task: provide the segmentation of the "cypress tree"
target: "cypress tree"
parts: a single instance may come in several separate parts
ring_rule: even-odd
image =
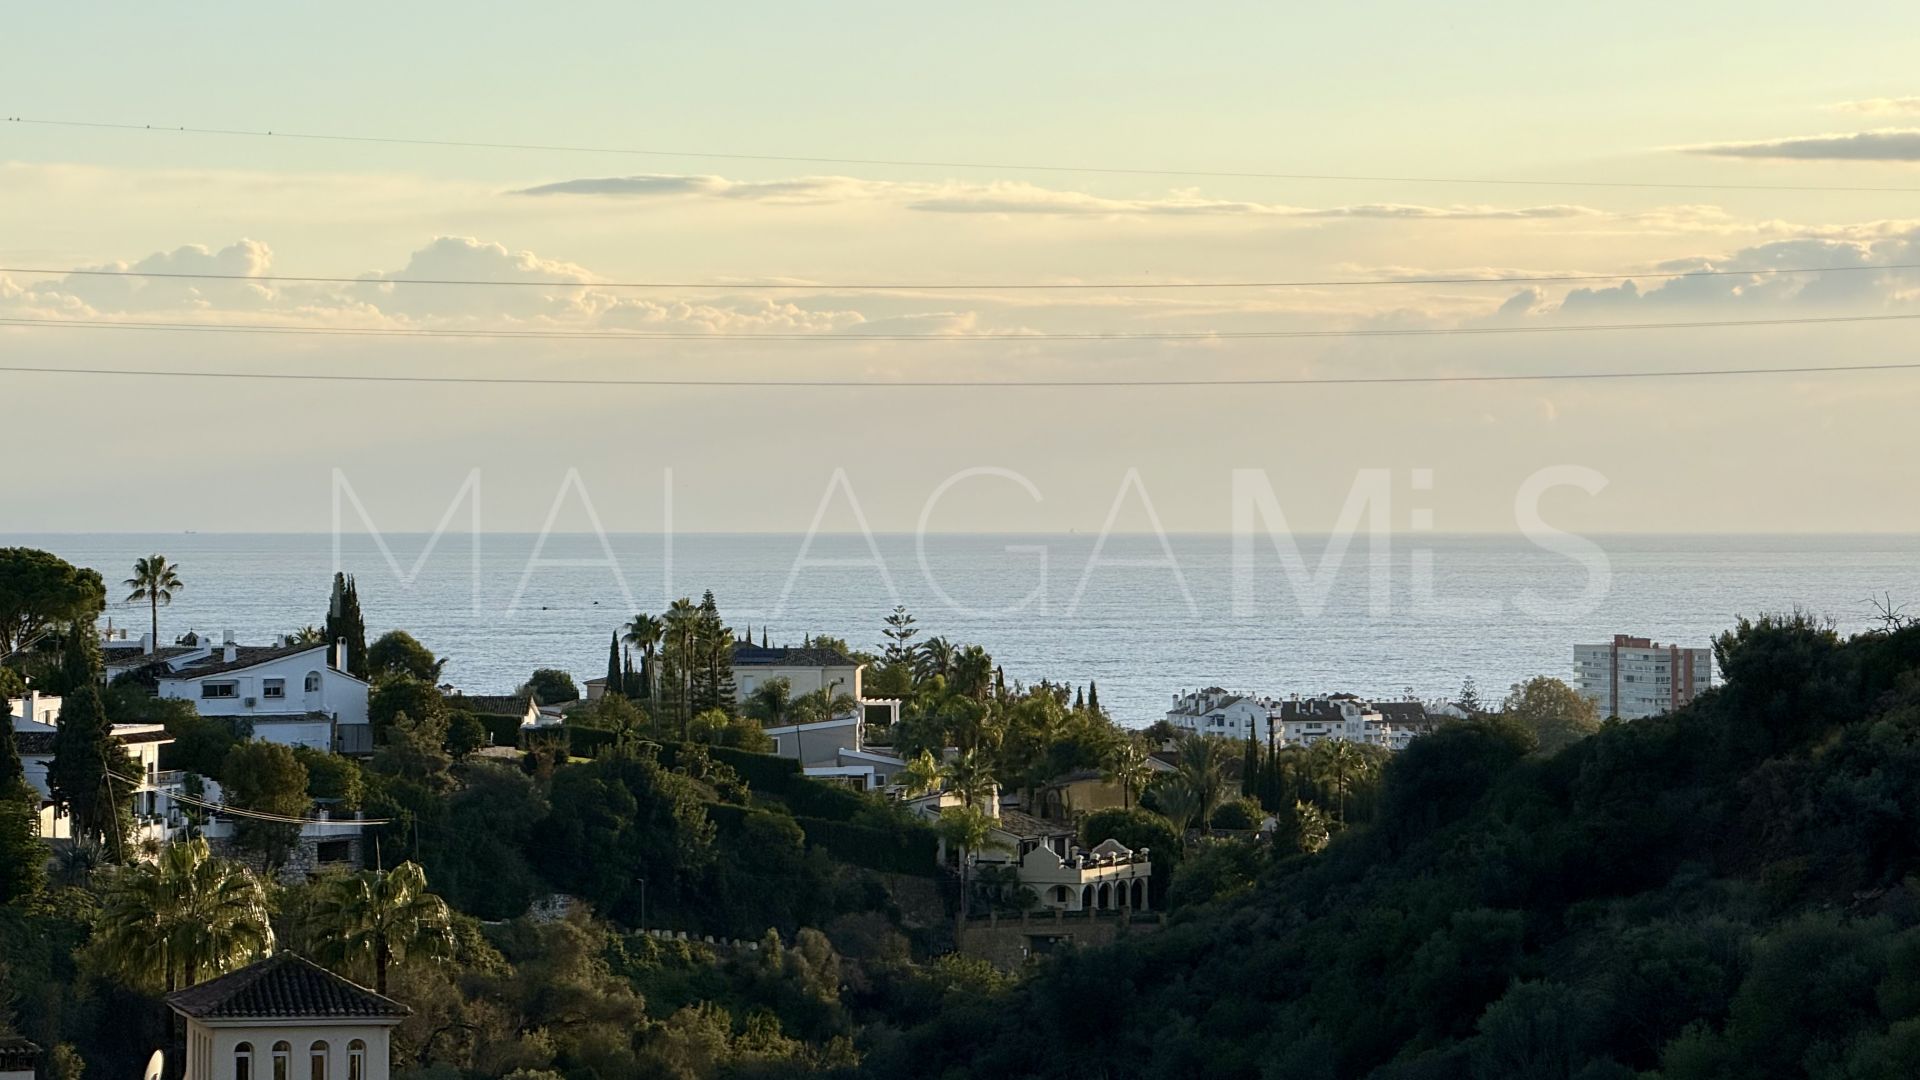
[[[761,639],[761,648],[769,648],[768,639],[768,632],[766,626],[763,624]]]
[[[608,661],[605,679],[605,693],[624,697],[626,689],[624,682],[618,631],[611,636]]]
[[[328,615],[323,628],[329,647],[345,642],[348,653],[347,673],[362,679],[367,678],[366,641],[365,627],[354,577],[336,571]],[[338,667],[330,653],[329,664]]]
[[[1097,693],[1097,683],[1090,679],[1087,694],[1087,709],[1095,715],[1102,715]]]
[[[1074,711],[1083,711],[1085,707],[1085,699],[1082,691],[1076,688],[1073,706]]]
[[[89,670],[81,683],[64,698],[54,738],[53,757],[48,770],[48,784],[54,804],[70,817],[74,835],[108,844],[115,858],[122,857],[132,822],[129,801],[133,785],[114,777],[135,777],[138,768],[115,738],[93,674]],[[69,664],[81,664],[84,646],[69,644]],[[75,626],[75,638],[92,636]]]
[[[1246,738],[1243,753],[1241,788],[1243,795],[1257,795],[1260,790],[1260,758],[1259,745],[1250,729]]]

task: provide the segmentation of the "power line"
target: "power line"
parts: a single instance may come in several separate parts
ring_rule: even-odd
[[[1177,282],[1173,281],[1071,282],[979,282],[975,283],[853,282],[844,283],[645,281],[555,281],[528,279],[390,278],[299,275],[257,275],[202,272],[48,268],[0,266],[0,273],[64,276],[354,285],[401,285],[637,289],[865,291],[1160,290],[1310,288],[1428,285],[1493,285],[1702,278],[1791,275],[1912,270],[1920,269],[1920,263],[1800,268],[1704,269],[1677,271],[1462,277],[1425,276],[1400,278]]]
[[[333,327],[284,324],[208,324],[156,321],[107,321],[0,317],[0,325],[70,329],[323,336],[532,340],[663,341],[892,342],[949,342],[953,343],[1091,341],[1130,342],[1399,337],[1433,337],[1725,328],[1884,322],[1920,319],[1920,312],[1913,313],[1625,323],[1337,329],[1321,330],[1042,332],[997,331],[968,334],[767,331],[682,332],[678,331],[447,329],[392,327]]]
[[[745,379],[729,380],[657,378],[607,379],[558,379],[535,377],[364,375],[298,372],[266,372],[62,367],[11,365],[0,366],[0,373],[74,376],[133,377],[357,383],[393,383],[564,387],[633,387],[780,389],[833,388],[878,389],[924,389],[1013,388],[1036,389],[1086,388],[1101,389],[1385,385],[1554,381],[1599,381],[1636,379],[1828,374],[1920,370],[1920,362],[1704,369],[1412,376],[1194,379],[1087,380],[878,380],[854,379],[790,380]]]
[[[1654,182],[1440,176],[1376,175],[1150,168],[791,155],[648,148],[637,148],[357,135],[88,121],[8,117],[9,122],[45,126],[106,130],[433,147],[787,163],[1083,174],[1358,183],[1413,183],[1476,186],[1545,187],[1658,190],[1744,190],[1748,191],[1916,193],[1920,188],[1895,186]]]

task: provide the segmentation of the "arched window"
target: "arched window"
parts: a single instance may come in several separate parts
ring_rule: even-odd
[[[272,1061],[272,1071],[271,1080],[292,1080],[291,1073],[292,1048],[290,1043],[282,1040],[274,1044],[271,1051]]]
[[[252,1065],[253,1049],[250,1043],[244,1041],[237,1044],[234,1049],[234,1080],[252,1080]]]
[[[310,693],[315,693],[319,691],[321,687],[321,674],[317,671],[311,671],[306,674],[304,684],[305,692]]]
[[[1103,882],[1099,887],[1097,898],[1097,907],[1101,910],[1106,910],[1112,908],[1111,889],[1109,884]],[[274,1080],[280,1080],[277,1076]]]
[[[1135,879],[1131,886],[1132,896],[1130,906],[1136,909],[1143,908],[1145,899],[1145,882],[1140,879]]]
[[[359,1039],[354,1039],[348,1045],[348,1069],[347,1080],[365,1080],[365,1065],[366,1045],[364,1041]]]
[[[1094,891],[1093,886],[1089,884],[1083,888],[1081,899],[1081,910],[1091,910],[1094,905]]]
[[[310,1059],[310,1080],[329,1080],[329,1044],[324,1041],[316,1041],[311,1044],[309,1053]]]

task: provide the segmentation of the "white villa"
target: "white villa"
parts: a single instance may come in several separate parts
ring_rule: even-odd
[[[351,754],[372,752],[367,682],[345,672],[344,645],[332,657],[339,665],[329,664],[329,646],[318,644],[259,647],[238,646],[229,634],[219,646],[207,640],[187,653],[165,657],[157,683],[158,696],[191,701],[201,715],[245,719],[251,723],[254,736],[264,741]]]
[[[1268,698],[1232,693],[1217,686],[1174,696],[1166,720],[1175,728],[1195,734],[1241,739],[1248,737],[1265,738],[1276,702]]]
[[[287,1080],[296,1076],[313,1080],[389,1080],[391,1030],[411,1013],[406,1006],[341,977],[292,953],[281,953],[250,966],[169,995],[165,1002],[187,1022],[185,1080]]]
[[[1033,892],[1040,908],[1065,912],[1150,911],[1150,849],[1132,850],[1110,839],[1089,850],[1079,845],[1072,824],[1044,820],[1014,809],[1001,806],[997,793],[988,797],[984,809],[997,821],[989,848],[964,855],[975,868],[998,867],[1014,869],[1021,884]],[[908,805],[928,819],[938,818],[941,810],[962,804],[960,798],[950,792],[916,798]],[[956,863],[960,853],[948,852],[943,843],[938,856],[943,866]]]
[[[135,844],[147,840],[164,841],[186,822],[172,795],[180,790],[182,776],[159,769],[160,747],[174,741],[161,725],[114,724],[113,733],[137,765],[140,784],[135,788],[133,808],[137,832],[131,839]],[[67,840],[72,838],[71,820],[48,801],[51,797],[48,775],[62,699],[29,692],[24,698],[8,700],[8,718],[27,782],[35,788],[42,800],[39,824],[42,839]]]

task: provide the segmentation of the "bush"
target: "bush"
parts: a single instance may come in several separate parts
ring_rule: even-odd
[[[1267,815],[1256,799],[1244,797],[1222,803],[1214,812],[1209,822],[1210,827],[1217,830],[1238,831],[1250,831],[1256,829]]]
[[[804,831],[808,845],[822,849],[841,861],[877,871],[931,877],[937,874],[937,840],[931,828],[923,826],[884,829],[819,818],[797,816],[796,820]]]

